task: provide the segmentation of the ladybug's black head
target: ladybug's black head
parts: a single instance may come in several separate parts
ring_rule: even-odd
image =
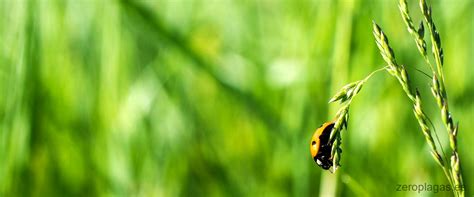
[[[313,158],[317,165],[326,170],[330,169],[333,165],[333,162],[331,158],[330,157],[330,153],[329,151],[329,155],[319,155]]]

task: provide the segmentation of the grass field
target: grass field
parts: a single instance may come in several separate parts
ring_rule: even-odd
[[[342,0],[299,1],[283,0],[234,1],[226,0],[173,0],[119,1],[65,0],[61,1],[3,0],[0,4],[0,196],[418,196],[453,196],[450,191],[397,191],[399,186],[421,185],[444,186],[449,184],[442,170],[433,159],[413,112],[411,103],[396,80],[386,72],[377,73],[365,85],[351,106],[348,128],[342,131],[342,147],[341,166],[335,175],[319,168],[311,158],[309,144],[313,132],[324,122],[334,119],[339,105],[327,101],[345,84],[362,79],[372,71],[385,66],[372,34],[372,19],[381,26],[388,37],[399,64],[404,64],[411,78],[411,86],[419,88],[426,112],[431,119],[446,152],[450,153],[447,133],[429,87],[429,68],[419,54],[398,10],[398,1]],[[471,151],[474,133],[474,0],[431,0],[434,21],[441,36],[444,53],[444,70],[450,108],[455,121],[459,121],[458,149],[467,197],[474,195],[474,155]],[[409,1],[409,7],[416,27],[423,18],[417,1]],[[431,41],[427,42],[428,53],[431,54]]]

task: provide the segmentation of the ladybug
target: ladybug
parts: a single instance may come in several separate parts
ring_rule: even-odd
[[[318,128],[314,133],[311,140],[310,145],[311,156],[312,156],[317,165],[326,170],[330,169],[333,165],[333,160],[331,156],[332,144],[333,146],[334,140],[329,142],[330,135],[332,130],[334,126],[334,121],[330,121],[325,123]]]

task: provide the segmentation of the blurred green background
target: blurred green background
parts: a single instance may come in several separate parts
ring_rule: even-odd
[[[396,196],[419,195],[415,192],[396,192],[397,184],[447,184],[446,178],[429,153],[429,149],[411,110],[410,104],[397,82],[385,72],[377,74],[365,86],[351,107],[348,131],[343,132],[342,166],[335,176],[317,167],[309,154],[309,141],[314,130],[324,122],[333,119],[339,105],[326,103],[332,95],[345,84],[362,78],[373,70],[385,66],[373,40],[371,22],[375,20],[389,37],[399,63],[407,66],[414,86],[419,87],[429,115],[434,122],[442,141],[447,149],[446,131],[440,121],[439,112],[428,89],[428,78],[413,68],[428,71],[399,14],[397,1],[341,0],[302,1],[280,0],[242,1],[218,0],[95,1],[89,0],[48,1],[2,0],[0,7],[0,196],[274,196],[383,195]],[[474,119],[474,19],[474,2],[469,0],[432,1],[434,19],[440,32],[444,49],[446,81],[453,117],[460,124],[459,147],[467,196],[474,194],[474,158],[472,150]],[[421,18],[417,2],[409,0],[410,10],[417,25]],[[423,191],[424,195],[453,195],[448,192],[432,193]]]

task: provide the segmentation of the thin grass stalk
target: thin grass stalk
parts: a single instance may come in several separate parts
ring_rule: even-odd
[[[431,133],[432,133],[427,123],[429,120],[426,115],[422,107],[421,102],[420,96],[418,91],[413,95],[409,82],[408,75],[404,66],[398,65],[395,59],[395,56],[392,49],[389,44],[388,39],[385,34],[379,26],[374,22],[373,25],[373,32],[377,45],[384,60],[389,65],[388,72],[397,79],[402,87],[408,98],[412,101],[413,105],[414,114],[417,119],[423,134],[431,150],[431,154],[436,162],[438,163],[444,172],[450,183],[453,187],[453,181],[451,180],[451,176],[449,176],[449,166],[445,163],[440,154]]]
[[[440,109],[443,122],[448,132],[450,146],[452,150],[451,163],[451,168],[454,182],[456,187],[454,190],[458,192],[459,196],[464,196],[464,193],[462,175],[460,165],[460,161],[457,148],[457,142],[458,126],[454,124],[452,116],[449,110],[447,91],[446,91],[444,74],[442,69],[444,61],[443,62],[444,55],[443,50],[441,44],[441,39],[439,33],[436,28],[436,26],[432,18],[432,11],[431,6],[428,6],[425,0],[420,0],[419,4],[426,23],[430,31],[430,35],[432,46],[432,51],[436,64],[439,80],[435,77],[433,77],[433,84],[432,91],[435,98]]]
[[[341,136],[341,132],[345,127],[347,130],[347,126],[349,117],[349,109],[353,99],[360,91],[365,83],[376,73],[385,69],[388,67],[384,67],[374,71],[367,76],[363,79],[355,82],[350,83],[346,85],[337,93],[330,99],[329,103],[339,101],[344,105],[337,111],[336,118],[334,122],[334,126],[331,132],[329,141],[334,141],[331,152],[331,156],[333,159],[333,172],[335,172],[340,165],[340,160],[342,151],[341,146],[342,140]]]
[[[436,64],[436,71],[430,61],[426,52],[426,48],[424,38],[423,22],[420,23],[420,28],[417,32],[414,28],[407,6],[406,0],[400,0],[399,6],[402,17],[404,20],[409,32],[413,37],[421,55],[429,66],[432,72],[432,88],[431,86],[432,93],[440,110],[442,119],[448,133],[450,145],[452,151],[451,162],[451,168],[450,168],[454,183],[456,187],[455,190],[459,196],[464,196],[462,176],[457,148],[457,144],[458,124],[455,125],[451,114],[449,110],[447,92],[444,83],[445,80],[443,70],[442,71],[444,54],[441,45],[441,39],[432,18],[432,10],[430,6],[428,6],[424,0],[420,0],[419,5],[425,21],[429,29],[432,46],[432,51]]]

